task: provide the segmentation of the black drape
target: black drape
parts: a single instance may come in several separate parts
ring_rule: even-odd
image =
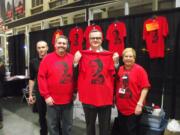
[[[12,36],[8,38],[8,44],[9,42],[8,46],[9,62],[10,69],[11,75],[25,75],[25,35],[23,34],[20,35]]]
[[[175,32],[173,36],[174,36],[174,40],[171,42],[174,42],[175,45],[174,50],[174,70],[172,71],[173,73],[172,88],[171,86],[172,90],[172,97],[171,112],[175,118],[180,118],[180,111],[179,107],[180,99],[180,14],[174,14],[176,15],[172,15],[174,16],[174,20],[173,21],[175,25]]]

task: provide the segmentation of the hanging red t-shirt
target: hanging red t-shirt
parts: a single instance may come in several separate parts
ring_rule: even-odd
[[[164,39],[168,34],[168,23],[166,18],[162,16],[159,16],[155,18],[150,18],[145,21],[144,23],[143,34],[143,38],[146,42],[146,47],[149,52],[150,59],[151,58],[164,58],[165,53],[165,46]]]
[[[81,51],[82,55],[82,57],[79,64],[79,70],[78,83],[79,99],[82,103],[91,105],[96,106],[101,106],[112,105],[113,101],[114,78],[113,75],[115,74],[114,63],[112,57],[113,53],[107,51],[101,52],[94,52],[87,50],[85,51]]]
[[[38,81],[39,89],[41,94],[45,99],[49,97],[52,97],[54,101],[54,104],[67,104],[73,101],[72,97],[74,90],[73,70],[73,55],[68,53],[63,57],[61,57],[54,52],[53,52],[49,54],[41,61],[38,74]]]
[[[84,33],[84,37],[86,40],[86,48],[87,50],[90,46],[89,35],[89,33],[94,29],[98,30],[102,32],[102,30],[100,26],[98,25],[89,25],[91,26],[87,26],[85,32]],[[101,37],[103,38],[103,36]],[[103,40],[104,39],[102,39],[102,40]]]
[[[137,103],[138,102],[143,88],[149,88],[150,86],[150,85],[146,71],[139,65],[135,64],[134,64],[131,70],[125,70],[124,67],[125,66],[121,66],[118,72],[118,75],[119,79],[116,86],[117,86],[116,91],[116,104],[118,111],[122,113],[124,115],[129,115],[134,114]]]
[[[70,32],[69,36],[70,44],[70,53],[74,55],[76,51],[84,49],[83,48],[82,46],[83,42],[83,29],[79,27],[75,27],[71,29]]]
[[[63,31],[59,29],[57,30],[53,33],[52,40],[52,45],[54,46],[56,39],[57,38],[61,35],[63,35]]]
[[[119,56],[122,56],[122,52],[124,49],[124,39],[126,36],[126,27],[124,22],[118,22],[110,24],[107,30],[107,33],[106,38],[109,42],[109,50],[113,52],[118,52]]]

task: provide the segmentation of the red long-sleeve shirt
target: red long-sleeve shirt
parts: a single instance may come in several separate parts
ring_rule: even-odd
[[[72,96],[74,88],[72,87],[74,86],[73,83],[73,57],[72,55],[67,53],[66,55],[62,57],[53,52],[53,53],[48,54],[42,61],[40,65],[38,75],[38,79],[39,89],[41,94],[45,99],[49,97],[52,97],[55,103],[53,104],[66,104],[71,102],[72,100]]]

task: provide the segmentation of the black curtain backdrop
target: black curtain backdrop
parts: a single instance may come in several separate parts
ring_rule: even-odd
[[[10,71],[12,76],[15,75],[25,75],[25,35],[23,34],[20,35],[12,36],[8,38],[8,43],[9,43],[8,47],[9,57],[9,63]]]
[[[126,25],[127,32],[127,36],[125,40],[126,47],[133,47],[137,53],[137,57],[136,62],[144,67],[148,73],[151,84],[151,88],[147,99],[147,103],[152,104],[150,103],[154,103],[157,105],[161,106],[161,98],[164,89],[164,96],[163,107],[167,114],[172,118],[180,119],[180,108],[178,104],[180,101],[180,8],[177,9],[162,11],[148,13],[135,15],[123,16],[116,18],[111,18],[99,20],[95,20],[91,22],[100,25],[102,28],[104,36],[106,38],[106,32],[109,25],[111,23],[118,20],[123,21]],[[166,46],[165,53],[165,58],[153,59],[149,59],[148,53],[141,49],[146,47],[145,42],[142,37],[143,31],[143,24],[145,20],[153,16],[153,15],[157,15],[157,16],[161,15],[166,17],[169,25],[169,33],[165,41]],[[71,28],[78,26],[85,30],[87,23],[85,22],[83,23],[70,25],[49,29],[29,33],[30,39],[30,60],[36,56],[36,43],[40,40],[44,40],[48,43],[49,47],[49,52],[54,50],[51,44],[52,38],[53,33],[58,29],[63,30],[64,34],[68,36]],[[18,60],[24,57],[13,57],[24,52],[24,49],[22,52],[19,50],[15,52],[15,46],[9,48],[11,59],[12,66],[20,64]],[[24,43],[24,39],[20,39],[17,37],[22,37],[22,35],[11,37],[9,39],[9,44],[15,44],[16,40],[20,41]],[[108,43],[104,37],[103,48],[108,49]]]

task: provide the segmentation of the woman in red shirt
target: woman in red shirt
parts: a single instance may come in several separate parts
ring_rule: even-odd
[[[147,74],[143,67],[135,63],[136,53],[134,49],[132,48],[127,48],[122,52],[122,57],[124,65],[122,65],[119,69],[118,74],[118,78],[116,92],[116,105],[118,110],[118,114],[120,125],[119,125],[121,130],[119,131],[124,135],[138,135],[138,131],[139,119],[142,112],[143,105],[145,101],[150,85]]]

